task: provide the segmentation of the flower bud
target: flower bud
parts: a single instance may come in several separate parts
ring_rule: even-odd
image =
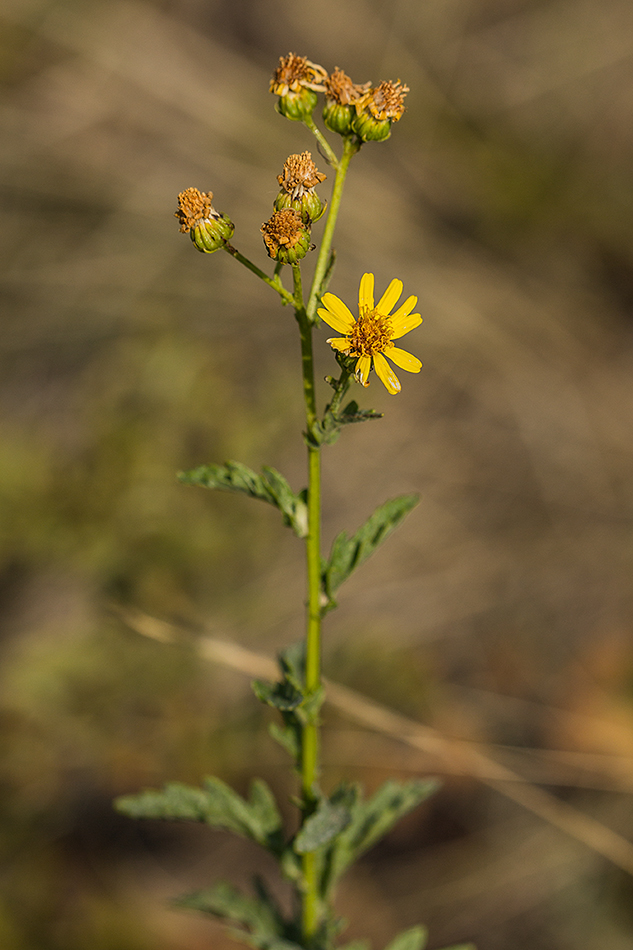
[[[275,210],[279,211],[289,208],[298,212],[304,224],[308,225],[317,220],[323,215],[326,205],[315,192],[314,187],[326,179],[326,175],[318,171],[309,151],[298,154],[293,154],[285,161],[282,175],[276,176],[281,189],[274,203]]]
[[[342,135],[349,135],[353,133],[352,121],[356,116],[354,105],[371,86],[369,82],[362,85],[354,84],[344,71],[336,67],[333,73],[324,82],[326,96],[323,116],[326,126],[332,131]]]
[[[279,97],[277,107],[278,111],[290,120],[302,121],[311,116],[318,101],[316,93],[324,90],[323,82],[327,76],[325,69],[319,65],[313,63],[306,58],[289,53],[287,57],[280,57],[280,66],[276,69],[270,84],[270,91]]]
[[[311,248],[309,226],[304,224],[299,213],[293,209],[287,208],[274,213],[270,219],[262,225],[261,230],[269,257],[283,264],[295,264],[306,255],[307,251]]]
[[[400,119],[404,112],[404,97],[410,89],[399,81],[395,83],[388,81],[383,81],[377,88],[371,88],[354,103],[356,115],[352,121],[352,130],[364,141],[382,141],[389,137],[392,124]]]
[[[201,252],[212,253],[225,245],[234,233],[234,226],[231,220],[225,215],[215,210],[211,203],[213,193],[202,193],[197,188],[191,187],[178,195],[179,210],[174,214],[181,222],[180,232],[185,233],[189,232],[193,243]]]

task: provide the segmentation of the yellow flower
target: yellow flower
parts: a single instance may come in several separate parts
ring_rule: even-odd
[[[395,346],[392,341],[401,337],[421,324],[422,316],[412,312],[417,303],[417,297],[411,295],[392,315],[391,311],[401,296],[403,285],[399,279],[392,280],[378,303],[374,305],[374,274],[366,273],[361,279],[359,291],[359,316],[356,320],[344,302],[332,293],[325,293],[322,298],[323,308],[318,310],[320,317],[331,327],[346,336],[327,340],[332,348],[349,357],[356,358],[355,377],[364,387],[368,386],[372,360],[374,369],[390,394],[397,394],[401,388],[399,380],[386,360],[385,355],[401,369],[417,373],[423,365],[415,356]]]

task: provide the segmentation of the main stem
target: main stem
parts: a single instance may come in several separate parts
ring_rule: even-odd
[[[317,804],[317,783],[319,768],[320,727],[318,712],[310,701],[315,697],[321,686],[321,564],[320,538],[321,516],[321,480],[320,447],[310,439],[318,420],[316,404],[312,334],[318,299],[330,256],[334,231],[346,175],[351,158],[360,146],[350,139],[345,139],[342,157],[337,166],[330,206],[318,257],[307,306],[303,302],[300,265],[293,265],[294,293],[294,307],[300,331],[303,385],[308,439],[308,531],[306,542],[308,602],[307,609],[305,686],[309,715],[303,728],[301,764],[302,816],[303,823],[314,811]],[[318,889],[317,858],[316,851],[302,855],[303,885],[301,915],[302,938],[304,946],[309,946],[319,926],[321,913]]]
[[[321,510],[320,475],[320,449],[308,443],[308,533],[306,539],[307,576],[308,596],[306,646],[305,690],[309,705],[320,686],[321,617],[320,598],[320,532]],[[307,318],[303,299],[300,266],[293,265],[295,311],[300,331],[303,384],[308,437],[317,420],[312,339],[312,327]],[[302,823],[312,814],[316,806],[316,786],[319,764],[319,731],[318,714],[313,711],[303,728],[301,752]],[[315,934],[319,921],[319,907],[316,856],[314,852],[302,855],[304,886],[302,893],[301,920],[303,941],[306,946]]]

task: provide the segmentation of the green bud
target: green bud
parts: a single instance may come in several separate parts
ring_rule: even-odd
[[[326,209],[326,202],[322,202],[318,195],[314,191],[305,193],[299,198],[294,198],[283,189],[279,193],[274,203],[275,210],[278,211],[288,208],[292,209],[298,212],[304,224],[317,221],[324,213]]]
[[[202,193],[197,188],[191,187],[178,195],[179,210],[174,214],[181,222],[180,232],[189,233],[192,241],[201,252],[211,253],[223,247],[230,239],[234,232],[234,226],[229,217],[215,210],[211,203],[213,193]]]
[[[293,209],[288,208],[275,212],[269,220],[262,225],[261,230],[269,257],[283,264],[295,264],[304,257],[311,248],[309,227],[304,224],[299,213]]]

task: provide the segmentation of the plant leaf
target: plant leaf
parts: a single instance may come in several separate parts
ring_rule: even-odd
[[[276,908],[267,900],[247,896],[227,882],[218,882],[210,888],[180,897],[173,902],[176,906],[196,910],[219,918],[237,923],[253,932],[263,936],[280,936],[283,931],[278,916]]]
[[[261,779],[252,781],[249,801],[245,800],[218,778],[205,778],[202,790],[179,783],[169,783],[161,790],[147,790],[136,795],[124,796],[116,800],[114,808],[130,817],[137,818],[197,821],[228,830],[251,839],[277,855],[283,848],[282,820],[271,791]]]
[[[397,935],[388,945],[384,950],[423,950],[426,945],[428,936],[427,928],[420,926],[415,926]]]
[[[242,493],[273,505],[281,511],[284,523],[292,528],[299,538],[304,538],[307,534],[307,508],[305,491],[298,493],[294,493],[287,481],[278,471],[271,467],[264,467],[260,476],[247,466],[235,461],[228,461],[223,465],[214,464],[201,466],[187,472],[178,473],[178,479],[184,484],[231,492]]]
[[[288,711],[293,710],[300,706],[304,699],[303,693],[299,691],[289,682],[285,681],[274,683],[259,680],[255,680],[250,684],[257,698],[263,703],[282,711]]]
[[[317,809],[305,822],[296,837],[293,846],[296,853],[301,854],[315,851],[327,844],[337,836],[342,830],[348,826],[351,820],[351,815],[347,808],[340,804],[333,804],[326,799],[322,799]]]
[[[387,501],[377,509],[352,537],[348,537],[346,532],[341,532],[334,540],[329,558],[322,566],[322,586],[329,605],[335,606],[333,595],[340,586],[364,560],[366,560],[413,508],[417,505],[419,498],[418,494],[407,494]]]
[[[439,785],[437,779],[423,781],[413,780],[406,783],[398,783],[390,779],[367,801],[362,800],[358,786],[340,786],[330,798],[333,803],[343,802],[351,815],[351,821],[332,843],[323,865],[322,893],[325,900],[340,876],[357,858],[388,832],[399,819],[436,791]]]

